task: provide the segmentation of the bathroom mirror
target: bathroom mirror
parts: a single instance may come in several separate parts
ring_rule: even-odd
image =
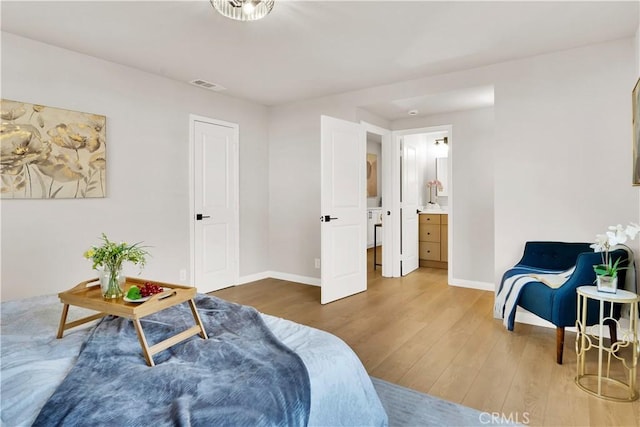
[[[437,196],[448,196],[448,157],[441,157],[436,159],[436,179],[441,182],[442,186],[442,190],[437,190]]]

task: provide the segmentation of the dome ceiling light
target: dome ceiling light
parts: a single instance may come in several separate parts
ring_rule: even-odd
[[[231,19],[242,21],[253,21],[261,19],[268,15],[274,7],[274,0],[210,0],[211,5],[222,15]]]

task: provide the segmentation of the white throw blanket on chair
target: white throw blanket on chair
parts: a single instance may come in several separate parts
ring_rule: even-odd
[[[514,314],[517,307],[517,302],[523,287],[530,282],[541,282],[551,288],[556,289],[563,285],[571,276],[575,270],[575,266],[567,270],[559,273],[536,273],[518,274],[510,277],[505,280],[495,299],[494,308],[494,317],[503,319],[504,326],[509,330],[513,330],[513,324],[510,325],[510,319],[514,318]]]

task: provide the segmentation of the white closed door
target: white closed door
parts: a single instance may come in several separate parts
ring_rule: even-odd
[[[367,230],[366,185],[366,138],[364,129],[358,124],[325,116],[321,116],[321,264],[321,303],[325,304],[366,290],[367,286],[366,264]]]
[[[417,143],[409,142],[405,139],[401,142],[402,152],[402,180],[401,203],[401,234],[402,238],[401,251],[401,274],[404,276],[418,268],[419,262],[419,232],[418,215],[419,195],[418,180],[419,176],[418,153]]]
[[[194,249],[193,254],[193,281],[199,292],[208,292],[237,284],[239,247],[238,242],[238,126],[231,124],[219,124],[225,122],[209,121],[194,119],[192,123],[194,181],[193,186],[194,215],[193,222]]]

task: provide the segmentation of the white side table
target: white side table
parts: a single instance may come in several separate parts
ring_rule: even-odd
[[[578,298],[577,307],[577,322],[576,351],[578,356],[576,383],[580,388],[591,394],[608,400],[629,402],[638,399],[637,378],[638,346],[638,304],[640,300],[640,296],[628,291],[618,290],[615,294],[598,292],[596,286],[582,286],[577,289]],[[613,316],[613,303],[630,304],[630,323],[628,329],[620,330],[620,324]],[[614,321],[619,329],[618,341],[609,346],[605,344],[603,334],[605,321]],[[590,327],[586,327],[587,319],[587,302],[589,298],[599,302],[599,323]],[[587,373],[585,369],[585,360],[587,352],[592,349],[598,349],[598,366],[597,373]],[[611,371],[611,360],[620,362],[624,374],[621,379],[613,377]],[[630,354],[623,355],[622,349],[631,348]],[[611,303],[606,314],[605,312],[605,302]],[[606,352],[606,361],[604,356]]]

